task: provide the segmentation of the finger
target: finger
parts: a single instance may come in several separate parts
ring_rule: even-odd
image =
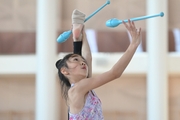
[[[132,21],[132,25],[135,26],[134,21]]]
[[[129,29],[129,26],[126,24],[128,23],[126,23],[123,21],[122,21],[126,28]]]
[[[131,22],[129,18],[128,21],[128,23],[131,27]]]
[[[134,30],[135,26],[134,28],[133,20],[132,22],[129,18],[128,20],[130,29],[133,30]]]
[[[133,20],[132,22],[129,18],[128,21],[131,26],[133,25]]]
[[[131,28],[133,31],[138,29],[136,27],[134,21],[131,21]]]
[[[141,33],[141,29],[140,27],[137,31],[138,35],[142,34]]]

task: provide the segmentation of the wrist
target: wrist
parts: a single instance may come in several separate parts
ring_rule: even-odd
[[[130,43],[129,47],[131,47],[133,49],[137,49],[137,48],[139,45],[140,44]]]

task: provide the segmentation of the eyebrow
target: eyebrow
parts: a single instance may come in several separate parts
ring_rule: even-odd
[[[72,55],[70,58],[78,57],[78,55]]]
[[[87,65],[87,63],[86,59],[79,55],[75,55],[77,54],[73,55],[72,54],[71,58],[78,57],[82,58],[85,62]]]
[[[78,54],[74,54],[72,55],[70,56],[72,57],[81,56]]]

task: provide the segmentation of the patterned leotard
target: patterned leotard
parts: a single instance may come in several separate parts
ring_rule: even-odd
[[[86,101],[84,106],[82,110],[77,114],[73,114],[69,112],[69,120],[104,120],[102,112],[101,103],[100,99],[97,96],[94,91],[89,91],[87,97],[86,96]]]

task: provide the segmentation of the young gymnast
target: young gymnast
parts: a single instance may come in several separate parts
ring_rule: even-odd
[[[84,26],[85,14],[77,10],[74,10],[72,14],[72,23],[73,29],[72,27],[73,38],[74,52],[67,55],[62,59],[61,59],[56,62],[56,66],[58,70],[58,74],[60,79],[63,97],[64,97],[68,105],[69,111],[68,116],[69,114],[69,120],[104,120],[101,106],[101,102],[93,90],[94,89],[99,87],[115,79],[120,77],[132,58],[137,48],[141,41],[140,39],[141,27],[140,29],[136,29],[134,22],[128,21],[128,23],[123,23],[130,34],[132,39],[131,42],[121,58],[114,65],[111,69],[106,72],[96,76],[92,76],[92,57],[89,45],[87,40]]]

